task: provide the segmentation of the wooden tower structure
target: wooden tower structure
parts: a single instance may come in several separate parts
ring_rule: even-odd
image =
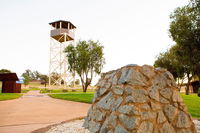
[[[66,55],[64,54],[64,50],[66,46],[70,43],[74,43],[75,35],[75,31],[76,27],[69,21],[60,20],[58,21],[57,21],[49,23],[50,27],[51,25],[50,40],[50,51],[49,70],[49,88],[50,88],[54,85],[59,85],[61,89],[62,88],[71,83],[74,79],[72,75],[68,72],[67,67],[68,65]]]

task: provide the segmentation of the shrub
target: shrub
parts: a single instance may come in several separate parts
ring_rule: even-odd
[[[74,89],[72,89],[72,92],[76,92],[76,90]]]
[[[197,94],[200,98],[200,86],[198,89],[198,94]]]
[[[62,92],[68,92],[68,90],[67,89],[63,89]]]
[[[40,93],[50,93],[52,91],[47,89],[46,89],[42,89],[41,88]]]

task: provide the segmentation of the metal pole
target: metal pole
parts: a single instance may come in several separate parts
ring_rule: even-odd
[[[63,75],[64,79],[64,88],[66,88],[66,62],[67,60],[65,54],[63,58],[64,62],[64,77]],[[67,37],[66,33],[64,33],[64,43],[66,43],[66,37]]]
[[[50,49],[49,54],[49,89],[51,89],[51,44],[52,46],[51,41],[51,35],[50,38],[50,44],[49,51]]]

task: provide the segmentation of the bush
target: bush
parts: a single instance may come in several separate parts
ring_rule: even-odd
[[[67,89],[63,89],[62,92],[68,92],[68,90]]]
[[[76,85],[80,85],[80,80],[78,79],[76,79],[75,83]]]
[[[72,92],[76,92],[76,90],[74,89],[72,89]]]
[[[29,90],[30,89],[21,89],[21,93],[27,93]]]
[[[47,89],[46,89],[42,89],[41,88],[40,93],[50,93],[52,91]]]
[[[200,86],[198,89],[198,94],[197,94],[199,98],[200,96]]]

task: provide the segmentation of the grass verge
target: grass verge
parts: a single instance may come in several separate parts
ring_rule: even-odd
[[[25,93],[29,92],[29,89],[21,89],[21,93]]]
[[[88,103],[92,103],[92,99],[94,94],[94,92],[89,92],[85,93],[79,92],[68,92],[65,94],[49,94],[50,97],[60,99],[72,101]],[[186,94],[181,94],[182,97],[187,107],[189,112],[192,116],[194,118],[200,118],[200,96],[199,98],[196,94],[184,95]]]
[[[92,100],[94,93],[88,92],[89,93],[74,92],[69,92],[71,93],[63,94],[49,94],[50,97],[60,99],[72,101],[87,103],[90,103],[91,105],[92,101]]]
[[[189,112],[192,116],[194,118],[200,118],[200,97],[197,96],[197,94],[192,94],[188,95],[182,94],[181,95],[187,107]]]
[[[0,93],[0,101],[14,99],[16,99],[22,96],[22,94],[18,93]]]

